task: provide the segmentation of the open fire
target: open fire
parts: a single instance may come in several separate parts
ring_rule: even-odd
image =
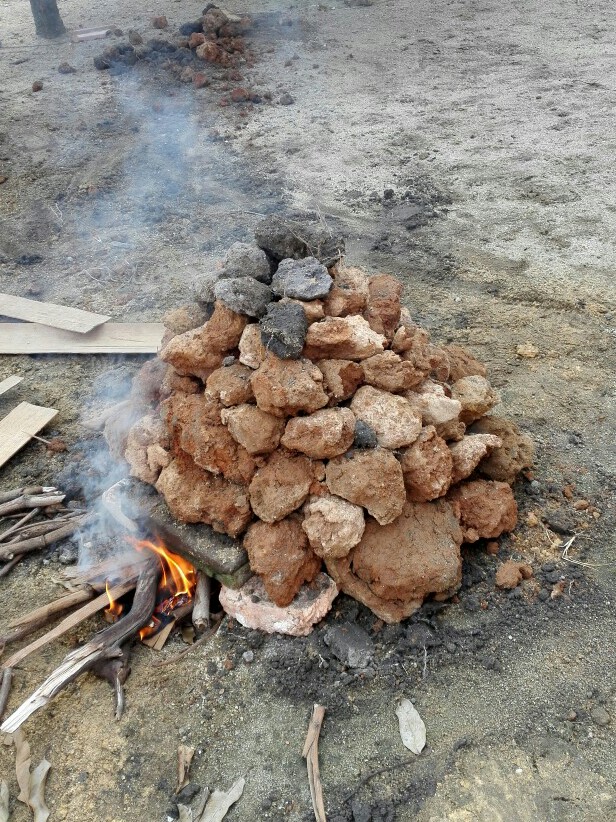
[[[188,561],[168,550],[161,540],[138,540],[132,537],[126,539],[134,549],[140,552],[153,552],[159,559],[161,570],[156,599],[156,605],[150,621],[138,632],[141,640],[154,636],[174,618],[178,609],[189,604],[194,596],[197,578],[196,570]],[[110,622],[117,620],[123,612],[123,605],[111,596],[108,581],[105,588],[111,605],[105,610],[105,615]]]

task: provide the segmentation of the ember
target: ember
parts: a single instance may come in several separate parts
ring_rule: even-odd
[[[106,621],[112,623],[117,621],[123,612],[123,605],[113,598],[110,586],[109,581],[106,581],[105,588],[109,601],[109,607],[105,609],[104,614]]]

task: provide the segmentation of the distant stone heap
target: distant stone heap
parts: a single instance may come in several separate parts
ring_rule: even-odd
[[[389,274],[368,274],[343,262],[343,243],[317,223],[307,224],[268,217],[257,227],[256,246],[235,242],[218,272],[197,282],[195,304],[169,313],[160,359],[146,365],[132,391],[143,405],[122,447],[133,475],[155,486],[178,521],[210,524],[215,530],[243,540],[252,567],[275,605],[288,606],[304,583],[312,582],[324,566],[341,590],[362,602],[388,623],[411,615],[429,595],[442,601],[458,589],[461,579],[460,544],[496,538],[516,526],[517,510],[511,486],[520,470],[532,464],[533,444],[511,421],[488,413],[500,400],[486,378],[486,367],[460,345],[436,346],[401,304],[402,283]]]

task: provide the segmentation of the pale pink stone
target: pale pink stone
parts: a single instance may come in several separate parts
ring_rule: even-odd
[[[462,440],[449,446],[453,459],[453,468],[452,485],[470,476],[481,460],[495,449],[502,447],[502,440],[497,436],[490,434],[475,434],[464,436]]]
[[[286,607],[276,606],[268,597],[261,579],[257,576],[252,577],[238,590],[222,586],[218,596],[223,609],[245,627],[270,633],[279,633],[294,636],[306,636],[313,630],[313,626],[328,613],[338,592],[338,588],[332,579],[325,573],[320,573],[312,583],[303,585],[293,601]]]
[[[417,439],[422,427],[422,418],[403,397],[365,385],[359,388],[352,399],[350,407],[356,417],[372,427],[376,434],[379,445],[386,448],[395,449],[409,445]]]
[[[246,326],[241,336],[239,343],[239,349],[240,353],[239,358],[240,363],[253,369],[257,369],[265,358],[266,352],[261,339],[260,327],[255,322]]]

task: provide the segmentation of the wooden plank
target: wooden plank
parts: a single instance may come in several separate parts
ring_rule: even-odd
[[[134,354],[156,353],[160,349],[164,330],[162,323],[107,323],[87,333],[78,334],[33,323],[0,323],[0,354],[93,354],[97,353]]]
[[[51,303],[32,300],[0,292],[0,315],[29,322],[39,323],[44,325],[76,332],[85,333],[106,322],[110,317],[71,307]]]
[[[15,376],[11,376],[1,381],[0,382],[0,396],[15,386],[24,379],[23,377]]]
[[[5,463],[36,434],[57,415],[58,411],[55,409],[37,406],[26,402],[22,402],[0,421],[0,467]]]

